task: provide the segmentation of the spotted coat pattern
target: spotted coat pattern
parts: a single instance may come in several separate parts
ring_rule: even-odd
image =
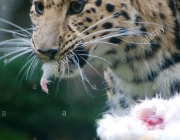
[[[103,0],[79,0],[85,4],[83,10],[79,13],[73,13],[71,9],[71,3],[74,1],[66,0],[34,0],[33,3],[30,14],[35,30],[32,37],[32,48],[41,60],[45,63],[55,60],[59,61],[72,52],[77,55],[78,62],[81,70],[89,63],[96,65],[102,65],[106,70],[104,74],[107,87],[108,102],[115,114],[120,110],[126,108],[139,98],[150,97],[160,94],[165,97],[169,97],[180,90],[180,27],[177,9],[179,7],[175,7],[180,3],[173,0],[113,0],[109,1]],[[77,68],[72,61],[67,69],[65,65],[64,67],[66,73],[70,69],[70,75],[77,75]],[[35,4],[37,2],[41,2],[44,9],[43,14],[37,14]],[[52,53],[53,49],[58,51]],[[95,56],[93,60],[91,56]],[[103,58],[99,60],[97,57]],[[50,71],[47,75],[51,75]],[[107,61],[102,61],[102,59]]]

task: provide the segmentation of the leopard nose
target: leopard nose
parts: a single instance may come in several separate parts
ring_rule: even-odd
[[[38,49],[37,51],[42,54],[52,59],[54,59],[55,56],[58,51],[57,49],[52,49],[44,51],[46,50],[42,50]]]

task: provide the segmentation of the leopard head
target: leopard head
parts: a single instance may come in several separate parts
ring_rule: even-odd
[[[118,36],[125,36],[128,27],[138,26],[133,22],[138,19],[135,16],[137,12],[132,8],[131,1],[119,1],[115,0],[111,1],[93,0],[34,0],[32,5],[30,14],[31,18],[34,28],[32,39],[32,48],[35,53],[40,59],[43,63],[43,69],[45,77],[52,76],[59,77],[63,75],[65,77],[70,77],[81,73],[83,68],[87,65],[89,65],[89,61],[94,58],[96,59],[95,63],[100,64],[107,65],[111,65],[111,57],[108,55],[114,55],[118,52],[124,52],[124,48],[119,46],[120,42],[123,47],[122,40]]]

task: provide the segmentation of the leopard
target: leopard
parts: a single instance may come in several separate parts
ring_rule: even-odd
[[[32,5],[30,11],[30,16],[33,28],[33,33],[31,39],[31,45],[32,51],[43,64],[42,66],[43,74],[40,83],[43,90],[47,93],[49,93],[47,85],[52,77],[61,78],[72,78],[79,75],[84,83],[91,84],[84,72],[86,66],[92,67],[96,70],[93,66],[101,66],[104,71],[104,77],[106,85],[107,95],[107,105],[109,109],[107,112],[111,117],[120,115],[119,113],[128,108],[133,104],[137,103],[141,99],[149,98],[159,96],[168,99],[180,92],[180,15],[179,17],[180,4],[178,0],[113,0],[109,1],[105,0],[32,0]],[[101,132],[97,134],[101,139]]]
[[[48,93],[47,83],[52,76],[68,78],[80,75],[83,80],[89,82],[84,73],[83,68],[87,65],[93,65],[97,66],[101,65],[105,70],[104,74],[107,90],[108,104],[110,108],[108,113],[112,115],[117,115],[139,99],[143,99],[146,97],[155,97],[158,93],[165,98],[171,98],[176,92],[180,92],[180,78],[177,76],[180,75],[180,33],[179,14],[177,6],[178,2],[171,0],[113,0],[109,1],[101,0],[79,0],[75,1],[65,0],[34,0],[31,9],[30,15],[34,29],[31,41],[31,45],[34,52],[43,63],[43,74],[41,80],[42,89]],[[60,61],[66,58],[67,62],[63,63]],[[101,137],[101,133],[97,134]],[[67,56],[70,56],[68,60]]]

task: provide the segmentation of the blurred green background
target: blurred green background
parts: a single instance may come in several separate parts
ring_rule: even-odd
[[[86,73],[91,82],[97,86],[98,90],[93,90],[89,85],[88,87],[90,91],[90,96],[85,90],[80,78],[78,78],[67,80],[63,80],[60,85],[57,93],[56,88],[57,83],[53,82],[49,85],[50,93],[49,95],[45,94],[41,89],[39,84],[42,73],[40,66],[37,68],[32,78],[26,81],[24,78],[22,82],[15,82],[18,73],[23,66],[27,62],[28,55],[25,56],[18,58],[8,65],[4,67],[4,59],[0,60],[0,140],[99,140],[96,136],[96,127],[95,123],[96,119],[100,118],[105,106],[105,91],[103,85],[103,78],[94,73],[92,69],[87,69]],[[29,10],[31,5],[30,0],[0,0],[0,18],[2,18],[12,22],[26,29],[31,27],[31,24],[29,16]],[[0,41],[1,41],[13,38],[12,34],[5,33],[0,31]],[[11,26],[0,22],[0,28],[11,30],[16,29]],[[98,69],[102,75],[102,70],[98,68]],[[0,57],[5,54],[0,53]],[[22,78],[23,73],[21,75]]]

